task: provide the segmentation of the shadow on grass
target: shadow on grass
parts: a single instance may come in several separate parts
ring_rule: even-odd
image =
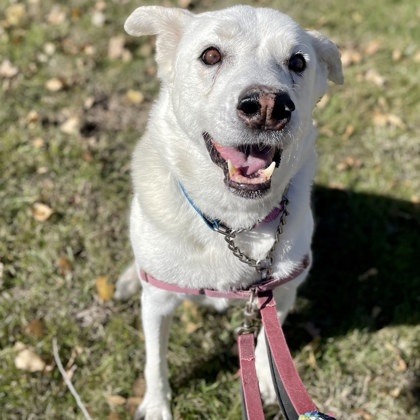
[[[351,329],[361,329],[376,330],[389,325],[407,324],[412,325],[420,322],[420,250],[419,233],[420,217],[418,205],[385,197],[317,187],[314,192],[316,228],[313,244],[314,262],[309,278],[300,290],[299,294],[305,302],[304,307],[289,317],[287,323],[290,330],[291,346],[295,348],[303,344],[302,337],[293,337],[296,324],[311,322],[317,328],[323,338],[342,334]]]

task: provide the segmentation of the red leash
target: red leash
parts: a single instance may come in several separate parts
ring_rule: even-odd
[[[248,303],[245,310],[245,322],[238,332],[238,341],[240,369],[244,407],[244,418],[250,420],[265,420],[255,365],[255,340],[258,327],[254,321],[260,317],[265,331],[273,379],[279,403],[287,420],[313,420],[317,419],[334,420],[334,418],[318,412],[316,406],[312,401],[302,382],[296,369],[286,341],[278,318],[275,301],[272,290],[297,278],[309,265],[310,260],[307,254],[301,262],[290,275],[275,279],[271,278],[263,282],[253,285],[250,289],[224,292],[211,289],[200,289],[186,288],[164,282],[155,278],[146,272],[141,271],[141,279],[156,287],[172,292],[198,296],[202,295],[212,297],[235,299],[247,299]]]

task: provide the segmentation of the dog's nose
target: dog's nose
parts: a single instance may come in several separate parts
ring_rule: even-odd
[[[282,130],[290,120],[292,113],[295,109],[295,106],[289,95],[285,92],[271,89],[262,86],[260,87],[254,87],[246,91],[240,96],[237,108],[238,115],[243,122],[250,128],[254,129],[271,130]]]

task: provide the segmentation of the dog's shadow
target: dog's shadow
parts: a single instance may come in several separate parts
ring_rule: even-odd
[[[413,325],[420,321],[419,300],[420,280],[420,270],[417,262],[420,256],[419,235],[420,216],[418,205],[385,197],[317,187],[314,192],[314,200],[316,227],[313,244],[314,262],[309,278],[300,290],[302,309],[295,312],[289,319],[289,325],[299,320],[313,323],[323,338],[343,334],[352,329],[376,330],[388,325],[408,324]],[[304,344],[300,340],[294,340],[294,347]]]
[[[313,198],[316,227],[313,243],[314,263],[308,279],[300,289],[296,309],[289,315],[284,326],[287,339],[292,352],[297,351],[317,337],[323,339],[344,334],[352,329],[376,330],[389,325],[407,324],[414,325],[420,321],[419,301],[420,273],[418,261],[420,254],[418,235],[420,220],[418,205],[385,197],[326,188],[316,186]],[[235,371],[237,367],[234,333],[223,342],[224,348],[223,352],[216,348],[207,355],[207,360],[201,360],[184,375],[174,380],[180,386],[193,377],[204,377],[209,380],[215,379],[222,366]]]

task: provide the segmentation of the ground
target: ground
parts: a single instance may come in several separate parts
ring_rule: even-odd
[[[129,166],[132,148],[144,128],[148,111],[158,91],[152,38],[136,39],[123,34],[123,20],[140,2],[128,0],[99,1],[0,0],[0,266],[0,393],[2,419],[70,419],[83,417],[61,376],[53,356],[53,339],[58,343],[59,356],[93,419],[129,419],[143,395],[144,342],[140,329],[138,297],[124,303],[112,300],[115,280],[132,258],[127,231],[128,209],[131,197]],[[341,48],[346,81],[344,87],[333,87],[314,113],[320,130],[319,145],[320,164],[313,195],[317,226],[314,242],[315,263],[309,279],[300,292],[297,306],[286,322],[286,334],[299,369],[311,395],[322,408],[335,412],[340,419],[419,419],[420,318],[419,227],[419,104],[420,52],[418,48],[420,8],[415,0],[323,1],[282,1],[254,1],[254,5],[276,7],[288,13],[305,27],[318,29],[333,39]],[[187,304],[177,313],[169,351],[170,379],[174,391],[173,410],[176,419],[238,419],[241,415],[234,330],[240,321],[240,310],[233,309],[223,316]],[[181,0],[161,2],[200,11],[234,2]],[[277,407],[267,407],[267,417],[277,418]]]

